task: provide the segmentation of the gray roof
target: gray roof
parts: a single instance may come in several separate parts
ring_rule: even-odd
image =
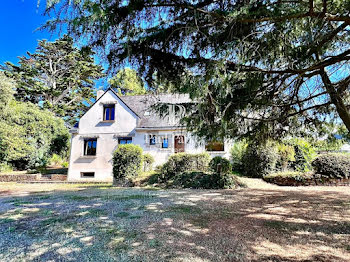
[[[179,122],[180,118],[182,118],[178,116],[185,111],[183,104],[191,103],[192,101],[188,94],[160,94],[156,95],[147,95],[125,96],[120,96],[120,99],[136,113],[140,117],[140,121],[138,121],[138,128],[157,128],[176,127],[181,126]],[[170,114],[161,114],[156,110],[155,110],[154,106],[159,105],[164,105],[167,104],[170,106],[165,107],[170,110]],[[177,112],[175,117],[173,112]]]

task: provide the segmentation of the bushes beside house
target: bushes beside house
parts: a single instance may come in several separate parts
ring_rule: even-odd
[[[243,172],[246,176],[250,177],[261,178],[266,175],[275,170],[277,161],[279,157],[277,148],[275,143],[269,141],[265,144],[262,145],[257,143],[252,143],[248,145],[247,149],[242,158],[243,164]]]
[[[148,153],[145,153],[143,156],[143,170],[144,172],[148,172],[152,170],[153,168],[153,164],[155,161],[152,155]]]
[[[165,179],[169,179],[177,174],[185,172],[198,171],[204,172],[208,170],[210,159],[210,155],[207,153],[195,154],[181,153],[177,153],[179,154],[174,154],[170,156],[167,162],[161,167],[160,172]]]
[[[208,153],[195,154],[179,153],[170,156],[167,162],[155,172],[147,177],[147,179],[143,179],[140,184],[157,184],[169,188],[185,188],[208,189],[224,189],[235,188],[239,186],[244,186],[232,173],[231,162],[221,157],[216,157],[211,160]]]
[[[141,147],[137,145],[129,144],[124,145],[119,145],[114,153],[113,158],[113,174],[115,179],[121,179],[134,177],[140,174],[142,170],[143,158],[143,151]]]

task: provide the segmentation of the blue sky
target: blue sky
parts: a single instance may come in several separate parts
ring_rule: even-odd
[[[57,38],[57,34],[41,31],[34,31],[47,20],[47,17],[43,16],[42,12],[44,8],[44,1],[42,1],[41,6],[37,7],[37,0],[1,0],[0,17],[0,33],[1,37],[0,46],[0,64],[2,64],[6,61],[10,61],[14,63],[18,62],[18,56],[25,55],[27,51],[34,52],[37,45],[37,41],[40,39],[47,39],[51,41],[55,40]]]

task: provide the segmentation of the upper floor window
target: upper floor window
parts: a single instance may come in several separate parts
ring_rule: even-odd
[[[118,143],[121,144],[131,144],[132,142],[132,138],[130,137],[122,137],[118,138]]]
[[[91,155],[92,156],[96,155],[97,143],[97,138],[89,138],[84,140],[84,155],[87,156]]]
[[[163,138],[162,144],[162,148],[168,148],[169,147],[168,138]]]
[[[150,140],[149,144],[152,145],[156,145],[156,135],[150,135]]]
[[[219,141],[210,141],[212,142],[208,142],[205,147],[206,151],[224,151],[224,143]]]
[[[104,121],[111,121],[115,120],[115,105],[113,104],[107,104],[109,105],[104,105],[103,118]]]

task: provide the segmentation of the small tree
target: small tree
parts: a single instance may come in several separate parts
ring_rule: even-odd
[[[125,145],[119,145],[113,156],[113,174],[115,179],[119,179],[131,177],[139,175],[142,170],[143,160],[143,155],[142,157],[143,151],[140,146],[131,144]]]

